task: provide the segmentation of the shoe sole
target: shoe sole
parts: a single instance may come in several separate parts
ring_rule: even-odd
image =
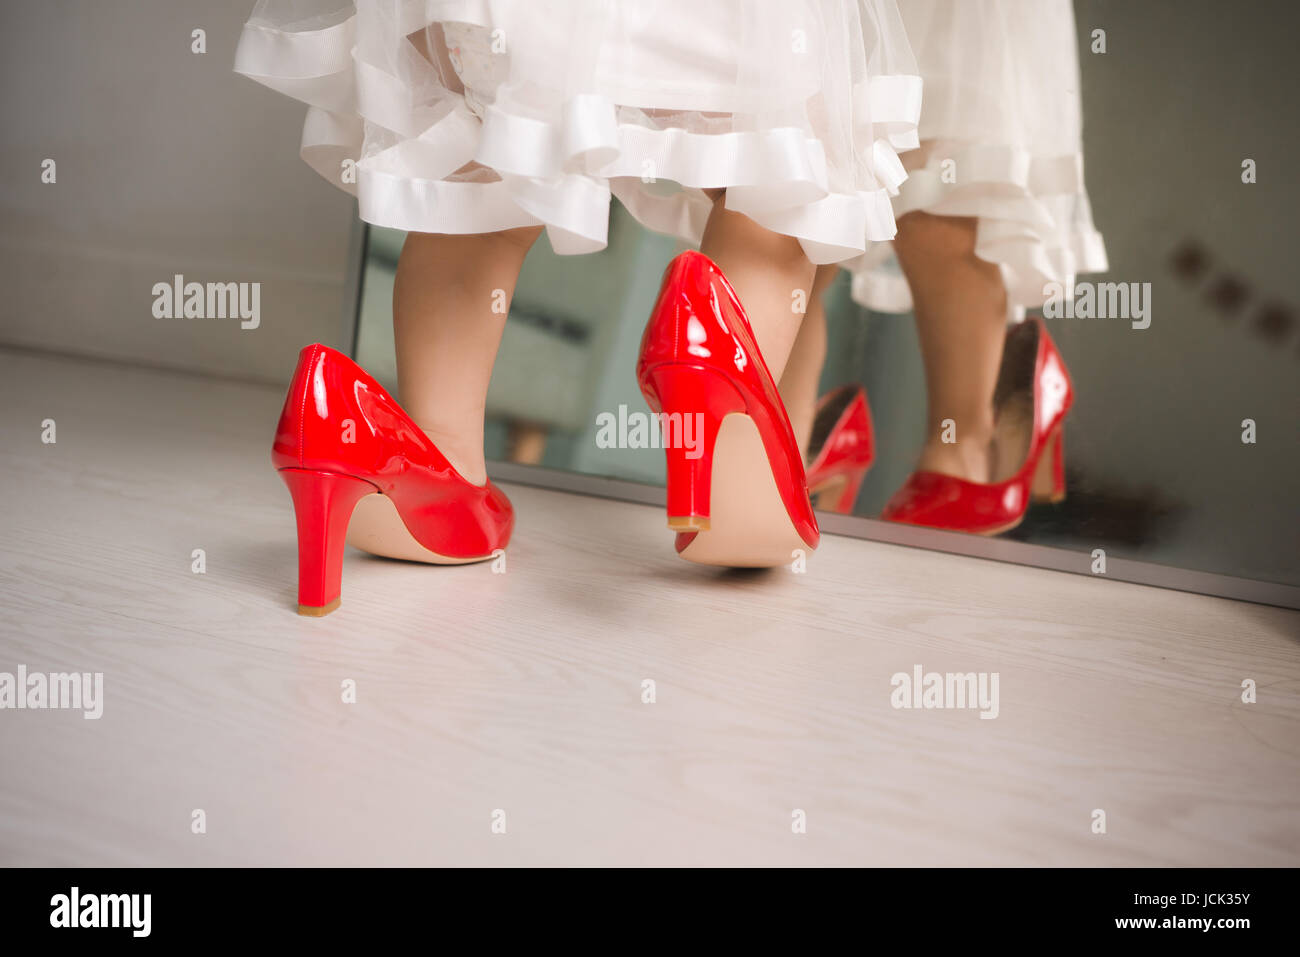
[[[391,498],[381,492],[364,496],[358,501],[349,523],[346,539],[347,543],[367,553],[383,557],[430,564],[447,565],[471,564],[491,559],[493,555],[464,558],[446,556],[424,547],[407,528]]]
[[[669,527],[676,531],[697,530],[696,537],[679,554],[685,560],[700,564],[733,567],[775,567],[791,563],[800,549],[805,553],[812,550],[802,539],[790,518],[780,494],[757,426],[749,416],[742,413],[730,413],[721,422],[714,449],[708,519],[669,517]]]

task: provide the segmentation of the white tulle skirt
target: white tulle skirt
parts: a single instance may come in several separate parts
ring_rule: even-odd
[[[435,233],[478,233],[543,224],[557,253],[585,253],[605,247],[611,193],[648,227],[698,243],[710,205],[703,190],[726,188],[726,204],[773,230],[798,238],[811,260],[820,264],[846,261],[896,234],[892,199],[907,176],[896,152],[916,147],[922,87],[894,0],[312,0],[260,0],[241,37],[235,70],[309,104],[301,155],[328,180],[358,195],[361,218],[381,226]]]
[[[896,217],[914,210],[977,219],[976,254],[1000,265],[1014,318],[1045,301],[1044,286],[1055,282],[1070,290],[1077,274],[1106,271],[1107,261],[1103,239],[1094,227],[1083,175],[1082,126],[1076,29],[1070,0],[900,0],[899,7],[924,82],[925,102],[920,124],[921,149],[908,157],[909,177],[893,201]],[[913,298],[886,244],[877,244],[851,264],[854,300],[883,312],[909,312]]]

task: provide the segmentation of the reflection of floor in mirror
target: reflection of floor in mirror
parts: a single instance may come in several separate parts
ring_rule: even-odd
[[[503,575],[488,564],[438,568],[348,555],[342,610],[323,620],[294,615],[294,526],[287,495],[268,465],[268,443],[282,394],[275,390],[95,363],[0,353],[0,464],[7,489],[0,546],[0,670],[103,672],[103,717],[37,709],[0,713],[0,860],[12,864],[708,863],[1218,865],[1300,865],[1300,613],[829,536],[802,573],[723,573],[679,562],[660,510],[514,486],[519,528]],[[896,708],[917,670],[967,675],[995,699],[981,708]],[[41,443],[42,420],[56,420],[56,443]],[[195,808],[206,812],[206,835],[190,833]],[[506,834],[492,834],[494,811],[505,811]],[[1255,684],[1258,703],[1241,703],[1245,680]],[[193,574],[194,549],[203,549],[206,573]],[[344,682],[355,681],[355,704],[342,703]],[[807,834],[791,833],[803,811]]]
[[[1022,525],[1006,533],[1006,537],[1037,544],[1061,543],[1065,547],[1081,548],[1083,544],[1099,541],[1135,549],[1134,557],[1140,560],[1148,556],[1141,550],[1174,537],[1189,511],[1188,503],[1173,498],[1164,490],[1151,484],[1131,487],[1100,479],[1081,467],[1066,465],[1066,497],[1053,505],[1033,503]]]

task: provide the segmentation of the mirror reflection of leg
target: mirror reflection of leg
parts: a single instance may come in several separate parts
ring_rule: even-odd
[[[515,420],[508,423],[507,458],[513,463],[529,465],[540,465],[543,460],[550,431],[550,427],[529,422]]]
[[[926,381],[928,431],[917,467],[982,483],[993,481],[994,399],[1006,330],[1007,298],[999,267],[975,256],[976,222],[973,218],[942,216],[916,211],[900,217],[894,248],[912,293]],[[951,430],[942,426],[951,419]]]

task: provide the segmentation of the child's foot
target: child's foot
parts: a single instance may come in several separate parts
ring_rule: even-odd
[[[420,544],[406,527],[392,501],[385,496],[376,494],[364,497],[357,504],[348,527],[347,543],[363,551],[384,557],[438,564],[462,563],[430,551]],[[463,440],[458,436],[421,426],[426,435],[463,478],[474,485],[483,486],[487,481],[481,434],[472,440]]]
[[[953,443],[945,443],[938,439],[932,440],[924,446],[917,464],[917,471],[930,471],[979,483],[987,483],[992,481],[994,462],[993,444],[990,437],[976,436],[966,436]]]

